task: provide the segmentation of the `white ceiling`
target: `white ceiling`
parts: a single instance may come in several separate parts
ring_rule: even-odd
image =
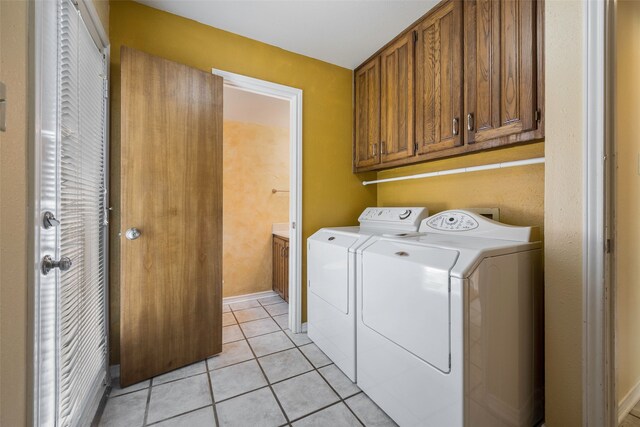
[[[283,128],[288,128],[290,114],[289,107],[289,101],[254,93],[226,86],[224,87],[223,118],[225,120],[255,123],[268,126]]]
[[[351,69],[359,65],[371,55],[434,6],[439,0],[278,0],[137,0],[140,3],[178,15],[221,29],[280,47],[284,49]]]

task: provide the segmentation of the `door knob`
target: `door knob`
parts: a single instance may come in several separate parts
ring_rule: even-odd
[[[46,276],[52,269],[57,268],[62,271],[66,271],[70,269],[72,265],[71,259],[67,257],[63,257],[58,261],[53,260],[51,256],[47,255],[43,257],[41,264],[42,272]]]
[[[141,231],[138,229],[134,227],[126,230],[125,235],[128,240],[134,240],[138,239],[141,235]]]

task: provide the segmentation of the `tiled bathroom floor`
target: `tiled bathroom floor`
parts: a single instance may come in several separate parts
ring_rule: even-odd
[[[117,377],[98,425],[103,426],[131,427],[152,425],[165,427],[236,426],[240,427],[277,426],[395,426],[394,422],[334,365],[305,334],[292,334],[288,327],[288,305],[277,296],[224,306],[223,323],[223,352],[219,355],[120,390]]]

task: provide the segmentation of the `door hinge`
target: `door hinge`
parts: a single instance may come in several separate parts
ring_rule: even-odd
[[[291,223],[292,229],[296,229],[296,223],[294,222]]]
[[[534,114],[535,120],[536,121],[538,121],[538,123],[541,119],[541,111],[538,109],[537,108]]]
[[[611,239],[606,239],[605,242],[605,253],[610,254],[612,249],[612,243]]]
[[[418,41],[418,32],[414,30],[413,33],[413,41],[416,42]]]

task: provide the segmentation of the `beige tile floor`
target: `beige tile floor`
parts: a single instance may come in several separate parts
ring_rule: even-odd
[[[100,426],[111,427],[160,426],[164,427],[239,426],[265,427],[278,426],[395,426],[392,420],[334,365],[330,359],[304,334],[293,334],[288,328],[288,305],[277,296],[263,299],[224,306],[223,323],[223,352],[219,355],[123,389],[118,388],[116,378],[99,423]]]

